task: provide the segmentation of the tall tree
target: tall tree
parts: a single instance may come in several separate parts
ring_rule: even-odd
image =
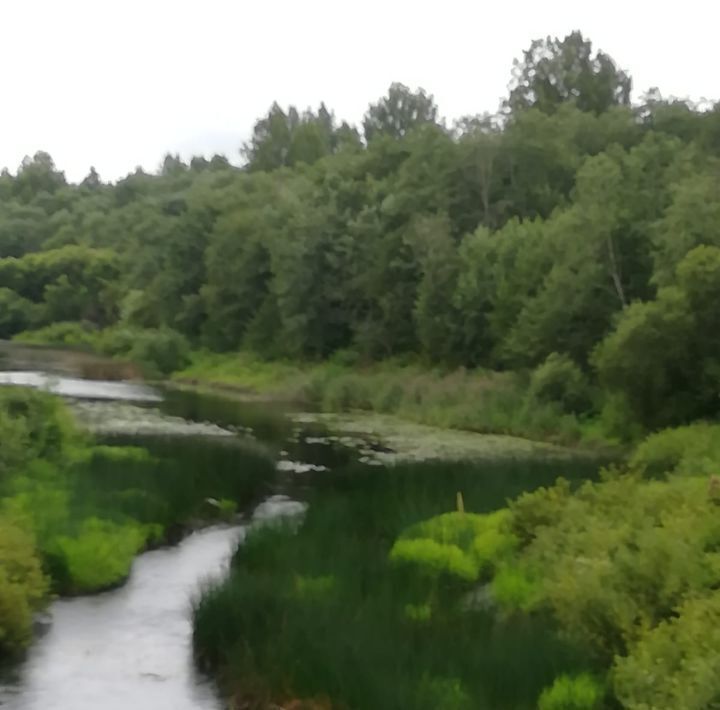
[[[507,106],[514,113],[534,106],[546,113],[553,113],[561,103],[573,102],[580,110],[599,114],[616,105],[630,105],[631,78],[618,67],[610,56],[600,51],[593,54],[592,43],[577,30],[562,39],[549,37],[533,41],[529,49],[525,51],[522,60],[515,61]]]
[[[389,88],[387,95],[374,104],[370,105],[363,120],[363,125],[365,140],[369,143],[376,135],[386,135],[392,138],[401,139],[413,128],[426,123],[436,123],[438,118],[438,110],[432,95],[428,95],[422,87],[414,91],[400,83],[393,83]]]

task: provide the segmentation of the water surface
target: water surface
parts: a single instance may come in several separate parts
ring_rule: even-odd
[[[213,527],[194,533],[177,546],[145,553],[136,559],[129,581],[121,588],[98,595],[59,600],[52,604],[52,624],[48,632],[31,647],[27,661],[15,670],[10,681],[0,687],[0,707],[9,710],[214,710],[222,707],[213,684],[195,672],[190,651],[190,602],[202,578],[224,573],[232,550],[243,533],[243,527]]]

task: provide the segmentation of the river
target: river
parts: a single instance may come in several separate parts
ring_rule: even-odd
[[[222,573],[232,549],[242,534],[242,527],[207,528],[192,534],[175,547],[147,552],[136,559],[129,581],[119,589],[97,595],[55,601],[51,607],[52,623],[48,632],[34,643],[25,662],[13,672],[14,678],[0,688],[0,706],[9,710],[128,710],[213,710],[222,707],[213,684],[195,673],[191,657],[189,602],[202,578]]]
[[[141,473],[152,479],[145,488],[151,496],[189,514],[208,496],[241,502],[243,514],[231,524],[192,530],[192,524],[179,527],[177,545],[146,552],[135,560],[129,579],[122,587],[97,595],[54,600],[49,609],[50,623],[39,633],[23,661],[0,675],[0,709],[11,710],[218,710],[224,706],[213,681],[196,672],[191,653],[191,602],[207,578],[225,573],[231,553],[254,520],[298,512],[297,499],[342,482],[345,469],[352,470],[354,482],[361,467],[368,507],[383,509],[386,471],[376,469],[400,461],[442,460],[419,474],[426,483],[413,485],[414,497],[390,514],[415,515],[415,505],[442,513],[455,503],[457,491],[462,491],[471,510],[491,511],[528,489],[551,483],[559,474],[582,480],[597,470],[593,462],[571,459],[562,450],[514,438],[439,430],[376,417],[352,419],[286,411],[286,407],[249,403],[220,395],[148,386],[141,383],[84,379],[84,370],[73,371],[71,356],[23,350],[19,362],[6,362],[0,383],[44,388],[66,397],[80,424],[96,433],[102,443],[144,445],[158,463]],[[500,638],[489,621],[472,642],[485,649],[489,660],[471,673],[494,694],[495,707],[522,707],[554,673],[557,660],[551,638],[538,654],[528,647],[525,626],[505,628]],[[107,485],[120,474],[123,482],[137,473],[124,468],[103,470],[92,481],[93,486]],[[455,467],[453,474],[444,469],[445,460],[472,461],[472,468]],[[396,507],[399,493],[405,473],[387,499]],[[92,371],[110,372],[107,367],[92,362]],[[518,668],[502,660],[513,658]],[[505,460],[505,467],[491,463]],[[375,489],[373,480],[384,481]]]
[[[146,552],[136,559],[129,580],[122,587],[97,595],[55,600],[48,609],[49,626],[39,634],[22,662],[0,675],[0,706],[5,710],[186,710],[212,710],[223,707],[213,683],[196,672],[191,657],[190,601],[204,580],[224,573],[231,554],[246,530],[246,523],[197,529],[175,546]],[[281,450],[280,444],[291,434],[294,438],[286,447],[311,458],[319,447],[307,447],[279,414],[211,397],[175,392],[165,393],[142,384],[92,380],[40,371],[0,371],[0,383],[43,388],[66,397],[79,416],[108,436],[116,427],[126,443],[150,443],[181,451],[187,441],[193,451],[204,448],[222,456],[203,457],[203,465],[237,466],[236,448],[220,445],[219,432],[231,440],[265,442],[269,452],[283,457],[286,469],[321,466],[309,461],[293,461],[289,450]],[[261,504],[257,512],[266,517],[297,510],[291,502],[277,498],[277,489],[268,488],[270,503]]]

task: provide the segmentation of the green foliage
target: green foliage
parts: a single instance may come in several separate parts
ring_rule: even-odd
[[[599,483],[587,482],[575,490],[562,478],[552,487],[541,487],[510,502],[506,527],[519,542],[498,566],[490,585],[491,597],[503,612],[549,613],[564,635],[589,649],[611,671],[612,690],[624,708],[681,707],[708,708],[719,693],[714,672],[718,650],[713,632],[718,606],[720,523],[717,513],[719,494],[715,472],[720,461],[716,425],[700,423],[653,434],[640,444],[630,458],[627,472],[607,470]],[[585,680],[575,686],[575,678],[562,678],[542,694],[539,707],[598,707],[605,693],[595,680],[584,690]]]
[[[119,525],[95,518],[88,518],[82,524],[74,537],[62,536],[57,539],[56,546],[71,581],[70,591],[87,593],[101,590],[122,583],[128,575],[133,559],[144,547],[149,533],[135,524]]]
[[[559,478],[552,487],[541,487],[531,493],[524,493],[510,503],[509,508],[512,513],[510,528],[524,546],[533,540],[539,530],[552,524],[561,517],[563,511],[570,499],[570,488],[567,481]]]
[[[482,574],[490,572],[515,549],[517,540],[507,529],[511,515],[506,509],[482,515],[458,512],[441,515],[408,528],[391,548],[390,558],[393,562],[414,567],[421,573],[434,577],[446,574],[468,581],[474,581]]]
[[[574,31],[562,40],[558,38],[534,41],[524,55],[522,62],[516,61],[513,74],[514,81],[508,102],[511,111],[519,111],[534,106],[547,113],[554,112],[562,102],[572,102],[582,110],[601,113],[618,104],[629,104],[630,98],[631,80],[622,70],[618,69],[611,57],[601,52],[592,55],[592,43],[584,38],[580,32]]]
[[[157,441],[153,453],[142,447],[94,445],[76,431],[68,411],[60,399],[31,389],[4,387],[0,391],[0,611],[0,655],[19,649],[30,640],[32,615],[42,605],[49,585],[55,593],[89,593],[120,584],[128,576],[134,557],[148,545],[165,541],[169,532],[194,520],[231,518],[239,503],[255,497],[261,481],[264,485],[273,475],[273,463],[263,454],[231,447],[217,447],[211,451],[199,441]],[[217,501],[211,516],[204,507],[208,499]]]
[[[80,346],[93,347],[97,341],[97,331],[83,323],[68,321],[61,321],[33,330],[25,330],[13,339],[24,343],[46,345],[58,345],[76,347]]]
[[[649,436],[637,446],[629,460],[629,464],[632,468],[652,474],[663,473],[702,476],[716,475],[720,469],[720,426],[702,423],[665,430]]]
[[[428,96],[424,90],[420,89],[414,92],[402,84],[394,82],[389,88],[387,96],[382,98],[379,102],[370,106],[363,120],[364,137],[368,143],[376,136],[386,136],[397,139],[404,137],[411,130],[426,123],[434,123],[437,118],[437,109],[432,96]]]
[[[715,590],[707,596],[688,600],[677,609],[677,615],[661,623],[634,646],[628,656],[616,659],[612,677],[615,691],[623,706],[631,710],[644,710],[648,708],[680,708],[696,710],[712,707],[720,693],[720,681],[716,671],[720,658],[720,596]]]
[[[500,527],[509,519],[508,511],[477,514],[441,513],[458,489],[464,492],[467,505],[484,512],[501,505],[507,492],[549,481],[558,470],[575,468],[579,463],[547,465],[531,461],[492,465],[397,465],[391,473],[353,466],[317,481],[303,525],[297,531],[271,525],[252,532],[236,552],[229,577],[203,589],[193,607],[193,645],[196,657],[205,668],[216,670],[230,694],[249,677],[262,679],[265,696],[326,697],[329,706],[387,709],[405,707],[421,710],[534,707],[540,693],[558,673],[574,674],[590,667],[583,651],[558,641],[542,618],[496,617],[489,611],[469,610],[465,601],[476,570],[457,544],[471,547],[476,534]],[[449,583],[432,589],[438,573]]]
[[[509,121],[486,114],[462,118],[453,132],[445,128],[431,94],[393,82],[386,96],[370,106],[363,120],[364,144],[355,128],[337,120],[326,104],[304,112],[274,103],[256,125],[244,150],[248,170],[237,170],[220,156],[183,163],[177,156],[167,156],[157,176],[137,171],[114,185],[104,185],[94,172],[80,186],[69,186],[45,153],[25,162],[16,175],[5,175],[0,234],[0,282],[34,307],[30,319],[14,304],[11,331],[66,321],[178,331],[196,344],[224,350],[246,346],[270,357],[323,358],[349,346],[368,360],[415,351],[434,363],[489,367],[538,365],[553,352],[566,353],[583,366],[594,344],[612,328],[612,318],[627,299],[652,297],[650,227],[672,200],[669,184],[700,173],[705,181],[695,191],[712,196],[710,159],[697,152],[671,173],[673,158],[707,128],[703,113],[686,107],[680,139],[672,123],[640,123],[626,106],[629,78],[577,31],[566,38],[535,42],[517,67]],[[684,221],[690,213],[677,192],[677,211]],[[665,245],[670,223],[653,238]]]
[[[478,566],[475,560],[456,545],[452,544],[443,544],[431,539],[402,539],[395,543],[390,554],[390,559],[395,563],[412,565],[425,574],[434,577],[446,574],[467,581],[473,581],[477,579],[479,572]]]
[[[651,428],[677,425],[701,417],[713,416],[719,412],[720,370],[713,335],[718,327],[716,310],[709,305],[716,298],[720,276],[720,248],[701,246],[689,252],[677,267],[677,285],[661,289],[656,300],[648,303],[634,303],[624,311],[615,330],[598,347],[595,357],[601,383],[612,392],[622,393],[628,409],[628,416]]]
[[[0,519],[0,658],[3,654],[19,651],[31,640],[32,616],[42,605],[46,598],[47,588],[47,581],[42,571],[41,563],[31,536],[3,515]]]
[[[342,412],[364,410],[397,415],[407,420],[439,427],[522,436],[528,438],[570,444],[580,441],[584,431],[577,416],[563,413],[555,403],[546,404],[528,396],[527,378],[522,374],[463,370],[430,370],[421,366],[408,364],[399,359],[381,364],[344,366],[336,360],[320,364],[304,364],[265,360],[247,353],[220,355],[197,353],[189,367],[174,376],[182,382],[223,385],[269,397],[301,402],[328,411]]]
[[[28,328],[34,320],[35,312],[32,302],[24,298],[11,289],[2,287],[0,290],[0,338],[9,338],[22,331]]]
[[[81,524],[76,537],[58,537],[57,548],[72,583],[71,591],[85,593],[99,591],[123,582],[130,572],[130,567],[135,556],[144,547],[147,535],[142,529],[133,525],[122,526],[96,518],[90,518]]]
[[[69,413],[58,398],[43,393],[17,387],[3,387],[0,391],[0,435],[2,442],[0,457],[0,474],[19,469],[22,464],[41,458],[55,461],[60,459],[66,449],[79,442],[81,438]]]
[[[551,687],[544,690],[539,698],[538,705],[538,710],[593,710],[600,707],[604,694],[604,690],[601,684],[592,676],[587,673],[572,677],[564,675],[557,678]]]
[[[564,412],[580,412],[587,411],[590,406],[589,383],[580,369],[570,358],[553,352],[533,373],[529,391],[531,396],[544,403],[557,403]]]
[[[509,565],[502,565],[493,578],[491,584],[492,597],[502,610],[509,612],[520,611],[526,612],[532,610],[537,605],[540,595],[539,585],[529,577],[525,570]]]
[[[242,349],[265,359],[318,362],[346,350],[358,354],[351,367],[389,359],[414,357],[426,367],[522,371],[513,385],[482,392],[482,403],[442,393],[419,406],[416,387],[326,379],[328,408],[371,408],[483,431],[506,431],[573,441],[591,428],[597,435],[635,440],[650,431],[720,414],[720,364],[715,345],[720,257],[718,169],[720,148],[718,112],[650,92],[636,108],[629,105],[631,77],[577,30],[564,37],[535,40],[515,65],[509,95],[501,113],[464,116],[448,129],[431,94],[393,82],[386,95],[368,107],[361,130],[337,119],[325,103],[304,111],[274,103],[256,123],[242,151],[248,164],[238,169],[223,157],[182,159],[168,154],[156,175],[138,170],[111,186],[92,171],[80,185],[69,185],[48,154],[40,152],[0,178],[0,338],[29,331],[26,340],[88,345],[141,362],[152,376],[167,375],[188,365],[188,348],[230,352]],[[87,324],[88,331],[110,331],[94,340],[67,322]],[[595,403],[603,415],[589,423]],[[532,394],[525,378],[535,370]]]
[[[144,367],[149,375],[165,375],[189,365],[190,360],[190,347],[186,338],[181,334],[168,328],[156,329],[141,329],[125,327],[119,327],[105,331],[99,339],[98,344],[100,351],[106,354],[123,357],[139,364]]]
[[[44,325],[59,321],[76,321],[85,320],[101,325],[109,324],[116,315],[116,305],[112,284],[119,276],[117,255],[109,250],[92,249],[75,245],[66,245],[27,254],[18,259],[12,258],[0,259],[0,280],[28,302],[34,304],[32,323]]]

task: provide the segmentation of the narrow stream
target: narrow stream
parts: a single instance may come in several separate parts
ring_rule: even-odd
[[[129,582],[118,589],[98,595],[56,601],[51,607],[52,623],[47,634],[37,640],[30,650],[27,661],[19,667],[9,683],[0,686],[0,706],[9,710],[212,710],[222,707],[213,685],[195,672],[190,652],[190,601],[202,579],[224,572],[232,550],[243,533],[243,527],[212,527],[195,533],[176,546],[148,552],[136,559]]]
[[[378,450],[376,441],[356,433],[333,428],[304,415],[218,395],[150,387],[140,384],[82,379],[77,373],[57,370],[49,376],[36,361],[20,364],[15,371],[0,372],[0,383],[48,389],[66,397],[80,424],[95,432],[102,443],[145,446],[153,457],[148,469],[102,469],[91,481],[94,490],[111,490],[115,477],[147,483],[147,499],[172,502],[173,510],[185,511],[177,538],[204,518],[197,506],[228,499],[239,503],[244,516],[233,525],[209,527],[192,533],[175,546],[144,553],[135,560],[128,582],[118,589],[98,595],[56,600],[48,609],[52,622],[37,637],[23,660],[8,672],[0,670],[0,710],[221,710],[224,706],[213,682],[196,671],[191,652],[191,601],[207,578],[225,574],[231,554],[249,526],[269,518],[302,513],[307,491],[353,461],[363,461],[377,450],[383,457],[397,452],[408,434],[397,424],[395,440],[382,438],[391,448]],[[475,504],[485,511],[486,499],[502,502],[538,485],[547,485],[564,473],[586,478],[598,470],[591,460],[578,467],[571,459],[558,459],[542,470],[520,468],[510,476],[496,477],[491,466],[475,487]],[[506,645],[498,645],[491,633],[477,640],[517,658],[521,668],[538,670],[535,657],[526,657],[525,628],[518,628]],[[489,688],[495,687],[498,668],[502,668],[498,697],[515,697],[515,679],[505,678],[510,667],[497,661],[480,661]],[[478,435],[451,432],[445,450],[461,451],[477,444]],[[544,454],[534,443],[506,438],[526,456]],[[458,487],[452,482],[438,494],[438,500],[454,501]],[[491,441],[490,451],[499,451],[498,437],[479,437]],[[435,439],[420,450],[440,448]],[[388,465],[385,459],[374,459],[377,465]]]
[[[0,707],[4,710],[213,710],[223,707],[214,684],[196,672],[191,658],[191,599],[206,579],[225,573],[231,554],[247,528],[242,524],[204,528],[189,535],[177,545],[144,553],[135,560],[128,582],[118,589],[96,595],[56,600],[48,610],[51,620],[44,634],[40,632],[22,662],[8,670],[0,671]],[[132,383],[97,381],[27,370],[0,372],[0,383],[43,388],[67,397],[80,422],[103,435],[121,434],[125,443],[145,444],[147,435],[164,447],[179,448],[187,466],[213,467],[216,474],[243,463],[224,443],[232,437],[266,447],[269,455],[291,456],[280,448],[290,432],[282,415],[210,397],[160,391]],[[273,496],[272,482],[268,482],[267,501],[256,509],[256,519],[297,512],[298,503]],[[294,454],[313,457],[313,452],[296,441]],[[197,459],[185,455],[197,452]]]

